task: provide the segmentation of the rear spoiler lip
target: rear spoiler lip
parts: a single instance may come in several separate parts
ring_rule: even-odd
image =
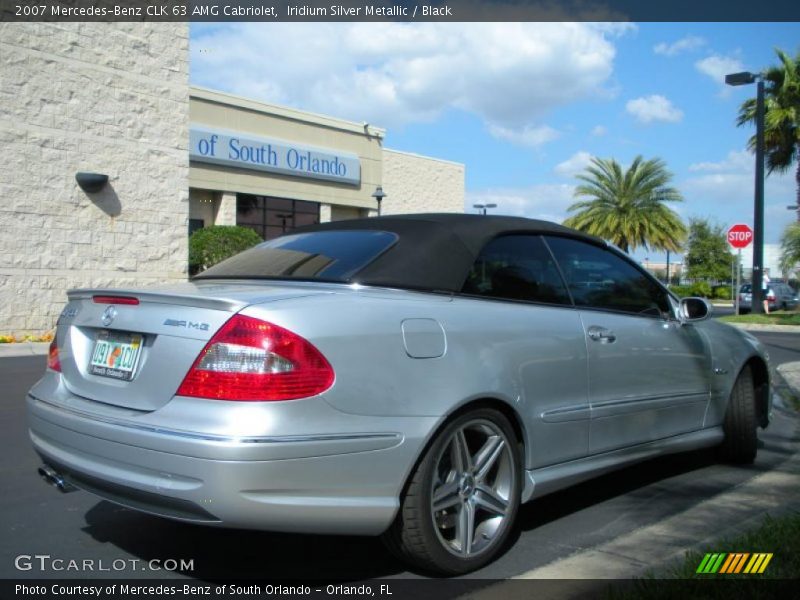
[[[66,291],[69,301],[85,299],[89,300],[96,295],[114,295],[135,297],[144,302],[194,307],[215,310],[220,310],[235,313],[250,305],[252,303],[221,297],[217,298],[200,295],[155,292],[132,289],[114,288],[77,288]]]

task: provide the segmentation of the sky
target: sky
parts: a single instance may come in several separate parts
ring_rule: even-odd
[[[737,223],[753,224],[754,157],[745,147],[755,128],[734,125],[739,104],[755,94],[755,86],[725,87],[724,74],[744,70],[757,71],[777,63],[776,46],[793,55],[800,50],[800,23],[245,23],[191,24],[190,83],[257,99],[387,128],[385,147],[464,163],[467,212],[476,203],[497,203],[493,213],[563,221],[574,198],[575,176],[586,168],[591,157],[612,158],[627,166],[638,156],[663,159],[685,201],[671,205],[684,219],[707,218],[725,227]],[[782,230],[797,217],[785,207],[796,202],[794,172],[768,176],[765,188],[765,243],[778,244]],[[656,262],[663,255],[640,248],[633,255]]]

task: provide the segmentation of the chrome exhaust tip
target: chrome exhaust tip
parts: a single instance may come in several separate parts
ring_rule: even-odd
[[[68,482],[64,480],[63,476],[47,465],[43,465],[36,470],[40,476],[47,483],[55,487],[64,494],[78,490]]]

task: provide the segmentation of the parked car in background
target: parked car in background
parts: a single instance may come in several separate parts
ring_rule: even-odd
[[[787,284],[779,282],[770,282],[767,289],[766,297],[770,311],[779,310],[793,310],[797,308],[800,303],[800,299],[796,291]],[[741,286],[739,293],[739,309],[740,313],[749,313],[752,309],[752,288],[751,284],[745,284]]]
[[[509,217],[423,214],[340,221],[303,228],[238,254],[180,285],[142,289],[85,289],[69,291],[43,377],[27,394],[31,440],[43,463],[39,474],[60,489],[80,488],[132,509],[197,524],[287,532],[381,535],[390,551],[427,571],[448,574],[471,572],[495,558],[510,539],[520,504],[638,460],[711,446],[730,462],[751,463],[757,454],[757,428],[769,424],[771,395],[766,351],[753,336],[710,318],[712,307],[702,298],[677,299],[643,268],[604,241],[552,223]]]

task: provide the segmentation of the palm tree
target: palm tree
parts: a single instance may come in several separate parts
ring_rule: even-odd
[[[622,167],[613,159],[592,158],[591,163],[584,173],[577,176],[584,183],[577,186],[574,196],[588,198],[571,204],[567,211],[576,213],[564,220],[565,225],[608,240],[626,252],[641,246],[655,250],[678,251],[687,233],[686,227],[679,216],[665,203],[683,201],[682,196],[676,188],[668,186],[672,176],[661,159],[644,160],[641,156],[637,156],[630,167],[623,172]]]
[[[800,260],[800,223],[792,223],[785,229],[781,238],[781,254],[780,265],[782,273],[790,273]]]
[[[800,152],[800,51],[794,59],[782,50],[775,49],[781,65],[769,67],[763,74],[765,86],[765,126],[764,130],[766,162],[768,173],[775,171],[785,172],[797,161],[796,177],[797,187],[797,202],[800,207],[800,163],[797,159]],[[756,99],[749,99],[740,106],[737,122],[738,126],[754,122],[756,115]],[[755,135],[750,138],[748,146],[755,151]],[[800,210],[797,217],[800,221]]]

